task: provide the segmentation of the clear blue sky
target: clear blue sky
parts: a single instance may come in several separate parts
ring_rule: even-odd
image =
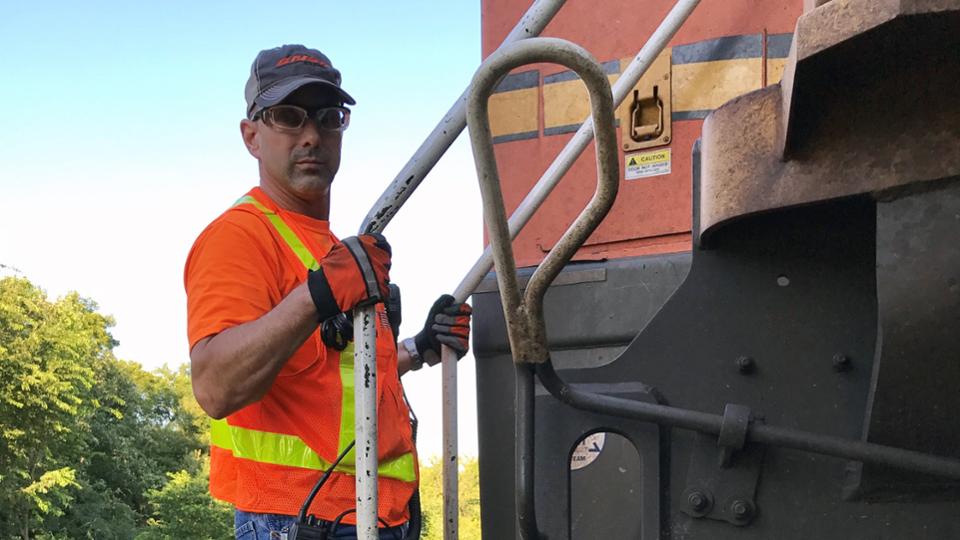
[[[257,182],[256,164],[242,146],[238,126],[244,111],[243,87],[256,51],[284,43],[303,43],[322,50],[343,73],[343,85],[358,101],[345,139],[343,165],[334,184],[332,226],[342,237],[354,233],[367,210],[469,81],[480,60],[479,2],[437,1],[424,2],[51,2],[5,2],[0,27],[3,72],[0,101],[4,106],[0,136],[0,171],[5,206],[0,215],[0,264],[11,266],[56,297],[72,289],[98,302],[103,312],[115,315],[119,355],[151,367],[187,362],[182,266],[193,239],[210,220]],[[404,288],[405,334],[414,333],[435,296],[453,289],[481,251],[481,225],[475,175],[465,134],[386,232],[396,250],[393,278]],[[405,382],[423,421],[423,451],[439,452],[439,368],[416,373]],[[472,409],[472,362],[464,361],[461,403]],[[464,453],[475,453],[476,444],[468,414]]]

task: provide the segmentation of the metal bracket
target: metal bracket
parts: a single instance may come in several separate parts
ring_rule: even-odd
[[[657,56],[617,110],[621,131],[622,149],[627,152],[670,144],[671,138],[672,94],[671,88],[672,48],[667,47]],[[621,65],[625,66],[630,59],[623,59]]]
[[[742,405],[726,404],[720,432],[716,445],[720,448],[719,466],[724,468],[729,467],[734,453],[743,449],[751,419],[751,413],[750,408]]]
[[[728,404],[725,408],[721,430],[718,437],[699,433],[692,452],[687,477],[686,488],[683,493],[683,512],[695,518],[707,518],[725,521],[737,526],[746,526],[753,520],[758,511],[755,501],[755,493],[760,474],[764,449],[762,445],[746,443],[746,435],[752,420],[750,408],[744,406]]]

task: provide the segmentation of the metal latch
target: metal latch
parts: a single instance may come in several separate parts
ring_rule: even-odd
[[[617,113],[622,131],[622,149],[626,152],[669,144],[671,140],[671,72],[672,66],[671,57],[672,49],[665,49],[652,63],[633,89],[633,96],[626,98]]]
[[[641,98],[638,90],[634,89],[631,107],[630,135],[631,139],[637,142],[642,142],[657,138],[663,133],[663,103],[659,96],[659,86],[654,84],[652,96]]]

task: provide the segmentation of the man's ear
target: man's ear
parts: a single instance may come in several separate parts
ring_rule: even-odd
[[[254,157],[258,159],[260,158],[258,126],[257,123],[247,119],[243,119],[240,123],[240,129],[243,141],[249,153]]]

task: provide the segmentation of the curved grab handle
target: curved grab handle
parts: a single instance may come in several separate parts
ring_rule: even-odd
[[[583,48],[568,41],[554,38],[532,38],[511,45],[494,53],[483,63],[474,76],[469,97],[467,118],[484,208],[484,219],[488,230],[514,361],[520,363],[538,363],[547,360],[548,356],[542,301],[548,287],[577,250],[595,229],[613,206],[619,184],[619,169],[612,94],[609,82],[598,62]],[[516,67],[537,62],[559,63],[577,73],[587,86],[594,121],[598,179],[597,188],[591,200],[539,266],[529,281],[522,302],[516,273],[516,269],[488,119],[488,100],[500,78]]]

